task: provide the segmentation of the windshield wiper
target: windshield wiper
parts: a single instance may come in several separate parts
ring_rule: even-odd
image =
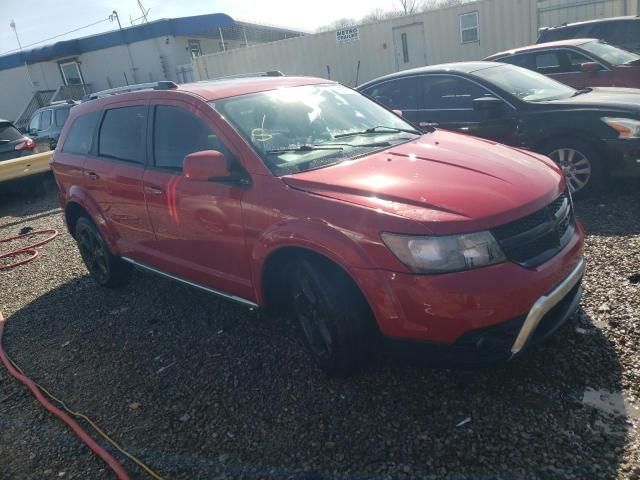
[[[342,134],[334,135],[334,138],[342,138],[350,136],[363,135],[375,133],[379,130],[382,129],[388,130],[394,132],[402,132],[414,134],[418,135],[422,135],[422,132],[412,129],[407,129],[385,126],[375,126],[362,131],[358,131],[346,133]]]
[[[589,87],[586,87],[578,89],[577,90],[572,96],[573,97],[591,92],[593,89]]]
[[[302,146],[292,148],[288,148],[274,149],[265,151],[266,154],[276,154],[292,152],[307,152],[319,150],[345,150],[339,146],[327,146],[327,147],[311,145],[300,145]]]

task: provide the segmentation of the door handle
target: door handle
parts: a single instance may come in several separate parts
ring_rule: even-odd
[[[420,122],[419,125],[421,127],[438,127],[440,123],[436,122]]]
[[[86,172],[87,177],[91,178],[91,179],[95,180],[99,179],[99,175],[96,173],[92,171],[88,171],[90,172]]]
[[[164,191],[162,188],[151,186],[146,186],[144,189],[145,193],[156,195],[160,195],[164,193]]]

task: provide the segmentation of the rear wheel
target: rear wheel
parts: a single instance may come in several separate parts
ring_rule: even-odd
[[[75,233],[75,237],[83,260],[90,274],[99,285],[106,287],[120,287],[127,283],[131,274],[132,267],[121,259],[113,255],[110,251],[106,243],[92,221],[88,218],[83,216],[77,220]]]
[[[365,364],[375,338],[372,315],[362,294],[350,278],[336,266],[325,260],[314,258],[304,258],[296,263],[291,284],[292,306],[293,313],[299,323],[304,338],[311,356],[321,369],[329,374],[343,376],[354,372]]]
[[[582,198],[589,196],[602,188],[605,182],[605,171],[599,154],[596,149],[587,143],[577,139],[568,138],[555,141],[546,146],[543,150],[563,171],[569,189],[575,197]]]

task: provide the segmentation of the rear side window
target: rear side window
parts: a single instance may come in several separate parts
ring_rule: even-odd
[[[95,129],[101,113],[100,111],[96,111],[78,116],[73,123],[67,135],[62,148],[63,152],[72,154],[83,155],[88,154],[92,146]]]
[[[41,119],[40,130],[46,130],[50,128],[52,120],[52,111],[50,110],[44,110],[42,113]]]
[[[14,126],[9,123],[0,123],[0,142],[10,142],[24,138],[23,136]]]
[[[61,108],[56,110],[55,111],[55,123],[58,127],[62,127],[64,124],[69,115],[70,109],[66,108]]]
[[[496,60],[503,63],[507,63],[525,68],[531,69],[535,68],[533,64],[533,56],[530,54],[517,54],[513,55],[505,56]]]
[[[208,126],[199,117],[188,111],[178,107],[163,105],[158,105],[155,110],[154,127],[154,158],[155,166],[159,168],[181,171],[183,164],[184,157],[191,153],[206,150],[218,150],[225,154],[228,159],[232,159],[232,154]]]
[[[385,82],[372,87],[364,91],[365,94],[391,109],[414,110],[421,108],[422,99],[419,94],[420,88],[419,89],[420,80],[416,77],[402,78]]]
[[[548,51],[546,52],[540,52],[535,55],[535,66],[537,71],[543,74],[549,74],[560,73],[562,70],[560,57],[557,51]]]
[[[99,138],[98,153],[101,156],[134,163],[144,163],[144,154],[146,113],[147,109],[144,105],[111,109],[106,111],[100,130]]]

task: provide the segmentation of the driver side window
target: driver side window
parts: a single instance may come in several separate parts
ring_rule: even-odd
[[[422,87],[424,91],[425,105],[425,109],[432,110],[473,110],[473,100],[483,97],[493,96],[489,91],[478,85],[470,81],[463,78],[443,75],[437,76],[423,77]]]
[[[215,133],[207,126],[205,122],[194,114],[182,108],[168,105],[157,105],[155,111],[153,140],[154,164],[157,168],[166,169],[181,173],[185,156],[191,153],[206,150],[217,150],[224,154],[229,161],[233,158],[232,154]]]

